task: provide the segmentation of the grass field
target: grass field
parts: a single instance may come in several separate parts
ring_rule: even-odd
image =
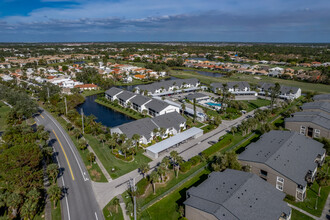
[[[107,182],[107,180],[101,170],[98,164],[93,163],[91,167],[90,163],[87,158],[88,150],[83,151],[78,148],[77,146],[79,146],[78,143],[77,139],[71,135],[69,135],[71,139],[75,145],[83,161],[92,180],[98,182]],[[53,115],[56,119],[67,132],[66,126],[66,122],[63,118]]]
[[[199,79],[202,83],[204,83],[208,85],[213,82],[219,82],[242,81],[246,81],[253,84],[258,84],[260,81],[274,83],[278,82],[281,86],[282,85],[297,87],[301,88],[302,92],[306,92],[308,91],[322,93],[330,93],[330,89],[329,85],[322,84],[318,84],[296,81],[292,80],[288,80],[277,78],[265,76],[257,76],[261,78],[261,80],[255,79],[253,75],[241,74],[238,73],[234,74],[230,77],[212,77],[206,76],[199,74],[193,70],[191,71],[187,71],[171,70],[171,75],[175,77],[182,78],[195,78]]]
[[[10,107],[6,105],[2,102],[0,102],[0,132],[5,130],[6,126],[6,117],[10,110]]]
[[[292,213],[291,218],[293,220],[312,220],[314,219],[294,209],[292,209]]]
[[[248,100],[246,100],[240,101],[246,103],[248,107],[247,112],[249,112],[260,107],[270,105],[270,101],[265,99],[259,99],[255,100],[246,101]]]
[[[104,93],[104,90],[86,90],[82,92],[81,95],[83,95],[85,97],[98,94]]]
[[[290,203],[297,207],[298,207],[313,215],[320,217],[322,213],[325,204],[330,191],[330,186],[322,187],[321,189],[321,193],[320,197],[318,197],[318,193],[319,187],[318,183],[315,181],[312,186],[307,188],[307,196],[304,202],[297,202],[287,201]],[[321,169],[327,170],[329,168],[325,165],[323,165]],[[318,209],[315,209],[315,205],[316,207]]]
[[[114,199],[112,199],[103,209],[103,214],[106,220],[124,220],[124,219],[123,215],[122,210],[119,204],[118,204],[117,209],[116,211],[116,207],[113,205]]]
[[[202,182],[206,179],[210,171],[204,170],[203,171],[199,173],[199,174],[188,181],[181,186],[170,194],[141,213],[141,220],[155,219],[166,219],[171,220],[178,219],[180,218],[180,214],[178,211],[178,207],[183,205],[184,200],[185,202],[186,196],[186,192],[190,187],[199,185]]]
[[[59,200],[56,205],[56,207],[54,210],[54,204],[55,203],[51,202],[51,212],[52,220],[61,220],[61,208]]]
[[[116,178],[136,169],[137,169],[140,164],[144,163],[148,163],[152,160],[142,154],[142,151],[138,152],[136,156],[134,156],[134,160],[131,162],[126,162],[115,157],[112,153],[110,148],[106,146],[103,147],[103,146],[96,138],[91,135],[87,134],[84,134],[85,138],[87,139],[89,144],[93,149],[105,168],[108,172],[110,174],[111,178]],[[111,171],[114,167],[115,171]]]

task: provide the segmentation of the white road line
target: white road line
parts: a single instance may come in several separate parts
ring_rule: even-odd
[[[95,214],[96,220],[98,220],[97,213],[95,211]]]
[[[76,155],[73,150],[71,145],[67,138],[57,124],[53,119],[52,121],[52,118],[48,116],[48,115],[45,111],[45,114],[56,126],[60,132],[61,132],[69,146],[73,154],[78,165],[81,172],[82,176],[85,182],[86,181],[89,179],[84,176],[84,173],[81,167]]]
[[[69,220],[71,219],[70,216],[70,212],[68,200],[67,195],[65,196],[67,209],[68,217]],[[65,187],[64,177],[63,174],[61,178],[62,180],[62,187],[66,188]],[[60,160],[59,162],[58,156],[56,156],[57,158],[57,162],[59,166],[60,167],[61,167]],[[55,154],[55,149],[53,146],[53,151]]]

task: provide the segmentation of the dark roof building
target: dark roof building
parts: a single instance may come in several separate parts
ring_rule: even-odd
[[[326,101],[330,102],[330,94],[322,94],[320,95],[315,95],[313,98],[314,101]]]
[[[301,96],[301,89],[296,87],[287,86],[283,85],[280,85],[280,96],[278,97],[285,99],[292,99],[297,98]],[[264,95],[266,91],[270,93],[272,87],[275,87],[275,84],[271,83],[261,82],[259,84],[259,89],[261,90],[259,93],[259,94]]]
[[[209,175],[208,179],[203,182],[199,186],[190,188],[187,192],[187,200],[183,203],[185,204],[186,216],[189,220],[206,219],[237,220],[245,220],[268,219],[266,220],[290,219],[291,215],[291,209],[284,200],[285,194],[277,190],[272,186],[254,174],[235,170],[228,169],[223,172],[214,172]]]
[[[227,82],[227,89],[230,90],[241,91],[246,91],[250,89],[250,86],[248,82],[242,81],[236,81],[232,82]],[[222,90],[223,88],[223,83],[212,83],[210,84],[213,90],[216,91],[218,89]]]
[[[252,172],[259,175],[269,182],[276,186],[276,188],[289,194],[294,196],[298,199],[303,200],[305,197],[305,191],[307,183],[314,181],[318,165],[323,163],[325,152],[321,143],[312,139],[291,131],[285,131],[273,130],[261,136],[261,137],[258,141],[247,146],[247,148],[238,157],[239,161],[244,165],[248,165],[252,167]],[[296,188],[302,189],[302,197],[297,198]],[[278,184],[278,179],[280,179],[282,184]]]
[[[122,92],[123,92],[123,90],[115,87],[111,87],[109,90],[105,91],[105,95],[110,98],[114,97],[113,96],[117,95]]]
[[[308,111],[316,111],[323,112],[329,114],[330,114],[330,102],[323,102],[319,101],[321,102],[311,102],[303,104],[301,108],[305,111],[307,110]]]
[[[193,99],[200,100],[209,99],[209,96],[202,93],[190,93],[192,94],[188,94],[185,98],[189,100],[195,100]]]

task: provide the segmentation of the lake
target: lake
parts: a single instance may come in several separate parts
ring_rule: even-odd
[[[175,70],[182,71],[186,71],[195,72],[202,75],[213,77],[224,77],[224,75],[220,73],[211,72],[203,71],[196,70],[182,69],[173,69]]]
[[[77,110],[80,114],[81,110],[82,107],[83,110],[85,115],[90,115],[92,114],[97,117],[96,121],[99,122],[108,127],[114,127],[133,121],[134,119],[129,117],[124,114],[115,111],[111,109],[99,104],[94,101],[97,97],[97,95],[93,95],[85,98],[85,102],[77,107]]]

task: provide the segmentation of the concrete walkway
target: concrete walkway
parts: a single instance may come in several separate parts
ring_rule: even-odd
[[[122,210],[123,215],[124,219],[125,220],[130,220],[130,218],[127,214],[126,206],[122,197],[122,195],[118,195],[117,197],[119,200],[119,204]]]
[[[106,178],[108,182],[112,181],[112,178],[111,177],[101,162],[92,148],[92,146],[91,148],[88,144],[88,151],[94,153],[95,157],[95,161],[98,165],[100,167],[101,171],[104,175]],[[62,117],[67,123],[71,123],[72,124],[66,117],[62,115]]]
[[[323,209],[322,214],[320,219],[323,220],[329,220],[330,218],[330,194],[329,194],[325,205]]]
[[[88,150],[94,154],[95,156],[95,162],[97,163],[101,170],[104,175],[108,181],[108,182],[112,181],[112,178],[111,177],[101,162],[92,148],[92,146],[91,148],[89,144],[88,146]]]
[[[295,209],[304,214],[316,220],[319,220],[319,218],[313,215],[312,215],[309,213],[299,208],[288,203],[287,203],[289,207],[292,207],[290,208]]]
[[[221,125],[217,128],[205,134],[198,138],[192,140],[177,147],[171,149],[159,155],[159,158],[154,160],[149,163],[150,168],[150,172],[159,164],[164,157],[169,155],[171,151],[175,150],[182,156],[184,160],[187,160],[203,151],[212,145],[207,142],[212,141],[218,141],[219,137],[223,136],[229,132],[231,127],[239,125],[242,121],[246,119],[246,116],[254,114],[254,110],[236,119],[231,121],[227,121],[223,120]],[[135,178],[135,183],[142,179],[142,175],[138,172],[138,168],[122,176],[115,179],[108,183],[92,182],[92,186],[98,203],[101,208],[106,207],[104,206],[116,196],[125,192],[128,188],[128,184],[131,179]]]

